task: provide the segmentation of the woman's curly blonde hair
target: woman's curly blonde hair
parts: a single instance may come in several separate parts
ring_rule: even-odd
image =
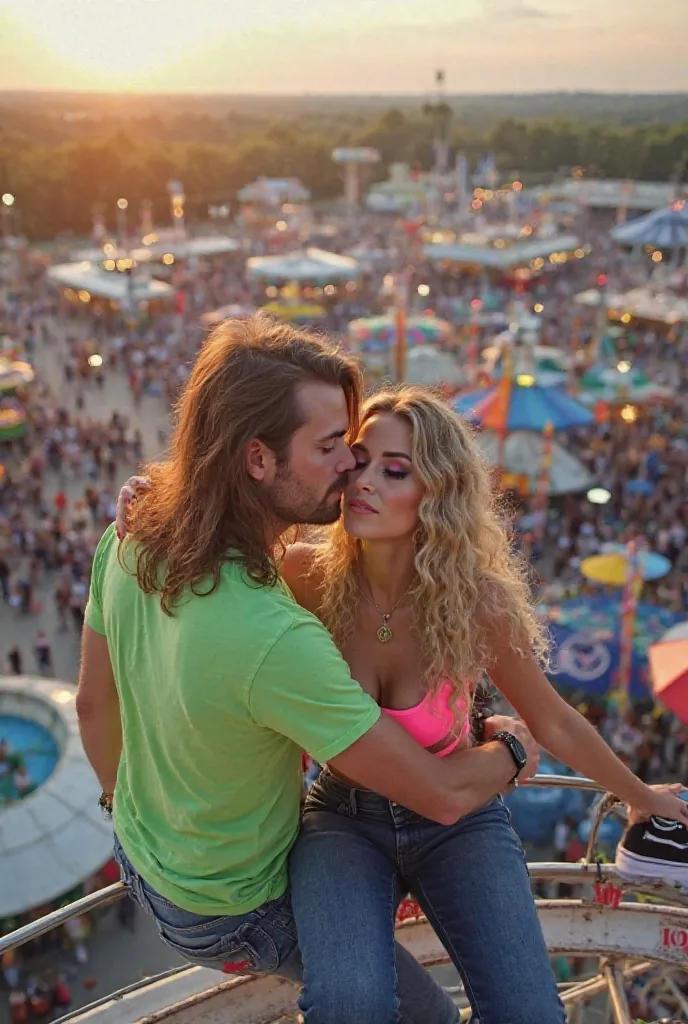
[[[544,659],[547,649],[546,636],[531,602],[525,562],[512,549],[500,514],[499,499],[492,486],[488,469],[468,424],[451,410],[444,400],[420,386],[405,386],[376,393],[363,404],[361,426],[375,414],[390,413],[405,418],[412,430],[412,463],[424,489],[419,508],[419,525],[416,532],[415,577],[409,595],[415,610],[415,628],[420,648],[426,689],[433,694],[448,680],[454,688],[453,707],[459,699],[470,702],[477,683],[494,662],[484,624],[498,621],[512,648],[521,654],[531,652]],[[320,615],[341,649],[352,633],[360,597],[359,583],[361,542],[346,534],[341,520],[330,530],[325,544],[317,549],[316,564],[322,584]]]

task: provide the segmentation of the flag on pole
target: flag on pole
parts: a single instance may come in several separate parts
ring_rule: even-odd
[[[618,676],[619,707],[622,712],[628,703],[632,671],[633,645],[638,598],[641,592],[643,579],[639,548],[637,540],[633,539],[627,544],[627,571],[621,606],[620,658]]]

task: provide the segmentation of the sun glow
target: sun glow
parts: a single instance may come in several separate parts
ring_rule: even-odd
[[[189,49],[208,37],[212,22],[212,9],[203,5],[195,5],[187,0],[63,0],[56,4],[48,0],[23,0],[18,9],[22,22],[37,40],[63,65],[105,87],[126,89],[144,86],[147,78],[183,58]]]

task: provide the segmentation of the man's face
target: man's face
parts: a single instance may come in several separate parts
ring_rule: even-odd
[[[305,422],[294,434],[285,461],[277,467],[275,476],[269,487],[270,502],[275,517],[285,524],[307,524],[320,525],[333,523],[339,518],[342,492],[347,482],[347,473],[355,467],[355,459],[344,439],[349,427],[348,413],[344,391],[339,387],[309,380],[299,387],[297,396]]]

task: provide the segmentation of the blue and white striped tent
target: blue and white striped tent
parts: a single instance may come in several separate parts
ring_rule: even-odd
[[[673,250],[688,247],[688,205],[684,202],[676,202],[671,205],[627,222],[612,229],[612,237],[617,243],[634,246],[652,245],[659,249]]]

